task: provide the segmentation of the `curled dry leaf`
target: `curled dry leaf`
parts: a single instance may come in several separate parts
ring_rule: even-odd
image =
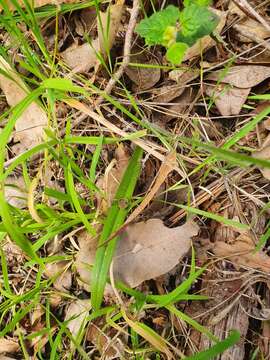
[[[26,207],[27,205],[27,192],[25,188],[25,183],[23,177],[18,177],[18,178],[10,176],[6,178],[5,185],[5,198],[8,203],[13,206],[21,209]]]
[[[84,327],[86,320],[87,317],[91,308],[90,299],[84,300],[77,299],[76,301],[69,304],[66,310],[65,321],[69,321],[67,326],[69,329],[73,337],[76,338],[80,331]]]
[[[12,149],[18,154],[27,150],[37,145],[43,141],[43,129],[47,124],[47,117],[45,112],[36,102],[32,102],[19,118],[15,125],[14,141],[18,141],[21,143]],[[25,98],[29,93],[29,91],[19,76],[0,55],[0,69],[4,71],[10,77],[4,76],[1,72],[0,77],[0,87],[3,91],[10,106],[15,106]]]
[[[206,77],[206,80],[216,81],[220,83],[219,85],[215,86],[209,85],[205,85],[205,92],[207,95],[212,97],[219,111],[223,116],[238,115],[248,96],[251,88],[259,84],[263,81],[270,77],[270,68],[266,66],[252,65],[246,65],[244,66],[234,66],[230,68],[227,74],[223,76],[222,70],[213,72]]]
[[[99,205],[102,212],[106,212],[112,203],[113,200],[119,185],[128,165],[130,157],[125,150],[124,146],[121,143],[115,151],[115,159],[110,163],[105,172],[105,175],[97,181],[97,185],[104,194],[105,198],[98,198]]]
[[[198,56],[199,56],[205,51],[214,46],[215,46],[216,42],[214,39],[212,39],[209,35],[204,37],[197,42],[191,47],[188,49],[184,57],[183,61],[186,61]],[[220,20],[215,30],[215,33],[220,34],[226,23],[227,16],[227,12],[216,10],[218,9],[211,9],[215,14],[219,16]]]
[[[262,149],[252,154],[253,157],[259,159],[265,160],[269,160],[270,162],[270,144]],[[260,170],[265,178],[269,180],[270,180],[270,169],[268,168],[260,168]]]
[[[108,54],[114,43],[117,32],[120,24],[123,7],[123,0],[119,0],[113,5],[109,6],[105,13],[100,12],[100,22],[98,25],[98,37],[92,40],[91,44],[87,43],[79,46],[74,44],[72,45],[60,54],[63,59],[68,66],[75,72],[86,72],[100,63],[97,54],[100,53],[105,59]]]
[[[136,287],[144,281],[160,276],[170,271],[190,249],[192,236],[197,235],[199,228],[196,224],[190,221],[183,225],[175,228],[167,228],[160,219],[151,219],[146,222],[141,222],[127,226],[120,237],[113,261],[113,271],[115,280],[121,280],[131,287]],[[88,284],[91,277],[91,266],[94,262],[97,243],[90,235],[85,233],[83,240],[79,240],[80,246],[80,250],[77,255],[76,263],[80,266],[78,259],[85,259],[83,276],[87,279]]]
[[[255,252],[255,247],[253,242],[251,238],[245,235],[241,234],[235,239],[234,243],[230,244],[223,241],[217,241],[214,246],[213,250],[216,256],[223,257],[227,258],[235,264],[241,267],[242,266],[260,270],[269,273],[270,271],[270,257],[260,250],[260,251]]]
[[[7,353],[12,353],[16,352],[20,349],[19,342],[12,339],[0,338],[0,354]],[[2,356],[0,356],[0,360],[1,360]]]
[[[68,267],[68,262],[66,261],[57,261],[59,262],[50,263],[46,264],[45,274],[50,278],[56,277],[56,278],[53,284],[55,288],[59,291],[64,292],[69,292],[67,291],[71,288],[72,282],[72,275],[70,269],[66,268]]]
[[[125,71],[125,72],[132,82],[135,83],[137,91],[141,91],[146,90],[152,88],[160,79],[161,73],[160,68],[157,67],[149,68],[149,64],[154,66],[159,64],[154,58],[150,58],[144,53],[139,53],[139,49],[133,49],[133,52],[138,51],[137,53],[133,53],[130,57],[130,63],[140,64],[141,66],[135,67],[137,66],[128,66]],[[143,64],[147,64],[147,67],[143,67]]]

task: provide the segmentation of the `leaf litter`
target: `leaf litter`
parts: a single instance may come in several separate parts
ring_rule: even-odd
[[[98,37],[81,45],[73,44],[60,54],[67,65],[75,72],[86,72],[94,67],[99,66],[101,57],[105,62],[108,55],[108,53],[114,44],[116,36],[120,23],[124,4],[122,0],[118,0],[115,4],[109,6],[106,12],[100,12],[99,17],[97,20],[98,24]]]
[[[20,143],[13,147],[13,152],[17,155],[22,153],[41,143],[44,138],[44,127],[47,127],[48,121],[46,113],[37,102],[32,102],[23,113],[16,122],[15,127],[15,132],[13,136],[14,141]],[[0,57],[0,68],[4,73],[0,73],[0,87],[5,95],[8,103],[12,107],[20,103],[29,93],[29,91],[19,75],[11,67],[5,60],[3,57]]]
[[[252,65],[245,65],[241,66],[233,66],[229,69],[227,74],[222,71],[216,71],[206,76],[205,80],[209,81],[218,81],[212,85],[208,83],[205,87],[206,94],[212,98],[222,116],[238,115],[246,101],[252,87],[254,87],[270,77],[270,69],[268,66]]]
[[[140,205],[131,210],[126,222],[119,230],[119,242],[112,262],[113,280],[120,280],[132,288],[138,287],[146,294],[165,294],[183,282],[188,275],[191,243],[196,247],[197,267],[215,258],[215,262],[200,280],[192,285],[190,294],[202,293],[217,298],[215,305],[210,299],[201,304],[204,315],[199,314],[199,318],[220,340],[233,326],[242,334],[242,341],[218,359],[225,360],[227,356],[241,360],[245,359],[246,338],[251,330],[254,335],[254,344],[261,335],[268,334],[264,320],[262,329],[251,327],[252,310],[259,310],[268,295],[261,279],[270,271],[268,247],[255,252],[255,248],[261,235],[267,230],[267,217],[260,232],[252,221],[257,217],[241,207],[249,200],[256,204],[255,213],[261,215],[263,207],[269,200],[268,192],[269,179],[268,168],[252,169],[239,180],[228,173],[224,162],[218,163],[219,169],[210,168],[193,173],[195,165],[203,163],[204,154],[181,143],[181,136],[198,138],[204,142],[210,139],[218,146],[235,134],[242,125],[252,121],[254,102],[247,97],[253,89],[262,93],[268,92],[269,67],[262,62],[251,64],[261,50],[265,52],[265,47],[253,50],[255,40],[242,34],[246,32],[263,40],[269,37],[267,29],[259,22],[238,11],[240,21],[234,26],[231,22],[231,5],[217,3],[220,21],[216,31],[221,37],[220,42],[207,36],[188,50],[183,66],[170,71],[161,48],[144,49],[141,39],[133,37],[130,61],[141,66],[126,66],[121,80],[132,96],[128,101],[118,83],[112,90],[112,98],[132,110],[130,99],[138,103],[144,120],[149,125],[148,134],[151,141],[139,139],[147,154],[143,162],[143,178],[149,161],[153,182],[141,192],[143,180],[139,180],[136,196],[144,196]],[[186,335],[188,325],[163,309],[142,307],[143,311],[133,312],[133,298],[120,294],[120,305],[114,289],[107,283],[103,304],[121,307],[123,322],[102,316],[87,324],[87,320],[90,310],[91,273],[102,223],[112,203],[134,147],[127,140],[124,146],[103,146],[108,156],[101,155],[95,184],[99,189],[90,205],[89,190],[82,195],[79,190],[81,184],[75,184],[83,212],[88,215],[95,208],[98,212],[92,223],[98,236],[92,236],[84,230],[72,229],[70,234],[58,235],[38,253],[42,256],[65,256],[67,251],[74,256],[74,260],[52,262],[46,265],[43,277],[53,281],[48,300],[55,316],[65,320],[73,337],[80,339],[80,328],[83,336],[82,349],[89,345],[104,358],[123,358],[130,350],[127,329],[128,325],[146,341],[169,357],[173,354],[167,348],[167,335],[172,329],[177,336],[171,342],[190,356],[195,345],[202,351],[214,344],[206,338],[196,340],[199,331],[194,330],[189,339]],[[111,49],[110,60],[117,69],[120,44],[126,27],[127,5],[119,1],[100,12],[101,25],[93,12],[88,21],[82,21],[82,13],[75,13],[75,39],[71,28],[65,36],[68,40],[59,55],[73,71],[62,74],[77,81],[73,73],[82,72],[96,84],[103,86],[105,80],[100,72],[96,78],[91,76],[102,68],[96,53],[100,53],[105,61]],[[159,203],[169,208],[168,189],[171,185],[186,193],[178,203],[190,205],[190,186],[194,192],[193,207],[215,213],[215,206],[222,209],[233,206],[236,213],[228,217],[242,223],[249,223],[252,231],[239,232],[229,226],[198,216],[199,220],[188,220],[171,229],[172,222],[166,216],[163,224]],[[47,115],[39,104],[33,102],[18,121],[11,144],[13,155],[21,154],[43,140],[43,130],[47,125]],[[260,159],[268,159],[267,124],[265,120],[233,146],[234,151],[241,144],[241,151]],[[125,138],[138,124],[129,123],[123,112],[101,105],[99,122],[105,130]],[[3,59],[2,66],[14,79],[0,78],[0,84],[9,105],[14,106],[30,92],[22,82],[19,72],[15,72]],[[5,191],[7,201],[16,208],[27,209],[25,198],[27,194],[20,166],[17,172],[7,179]],[[23,268],[22,264],[27,260],[23,253],[13,248],[8,241],[3,247],[11,274]],[[27,334],[30,320],[33,331],[44,325],[44,314],[37,309],[32,312],[30,318],[21,320],[20,327]],[[76,134],[95,130],[95,135],[101,135],[93,120],[98,114],[91,109],[88,118],[76,128]],[[82,171],[88,172],[88,155],[92,156],[92,145],[80,146],[84,154],[78,162]],[[36,357],[39,349],[50,347],[48,335],[30,341]],[[191,318],[195,318],[197,301],[175,303],[177,309],[186,310],[191,305]],[[164,137],[152,136],[150,129],[161,123]],[[178,163],[167,164],[166,148],[176,148],[168,154],[178,158]],[[56,212],[64,208],[72,211],[65,202],[50,202]],[[15,334],[10,341],[10,353],[16,353],[19,345]],[[164,336],[165,340],[154,336],[141,326],[146,324]],[[68,99],[64,106],[71,105],[72,123],[81,107],[73,107]],[[39,162],[31,161],[27,170],[33,177]],[[18,294],[24,290],[12,276],[11,281]],[[157,200],[157,219],[151,214],[153,200]],[[91,42],[80,39],[91,30],[94,36]],[[269,343],[266,338],[260,351],[266,356]],[[36,280],[29,271],[24,286]],[[53,321],[51,327],[52,335],[56,334],[58,327]],[[35,6],[52,3],[44,0],[34,2]],[[245,276],[248,280],[249,289],[243,288]],[[218,228],[222,236],[211,238]],[[253,276],[261,277],[253,287]],[[34,242],[39,235],[38,231],[30,238]],[[202,100],[202,91],[211,98]],[[215,293],[210,289],[213,284],[218,285]],[[236,55],[234,62],[229,63],[232,54]],[[182,171],[175,172],[180,162]],[[69,13],[64,22],[69,25]],[[25,128],[31,127],[31,137]],[[154,320],[166,318],[165,323]],[[50,187],[57,190],[51,180]],[[227,219],[227,212],[220,213]],[[71,109],[65,107],[65,115]],[[57,244],[52,252],[52,243]],[[33,137],[33,130],[39,131]],[[239,289],[244,290],[242,298]],[[65,184],[63,177],[59,183]],[[6,335],[2,340],[9,341]],[[159,144],[161,138],[163,147]]]

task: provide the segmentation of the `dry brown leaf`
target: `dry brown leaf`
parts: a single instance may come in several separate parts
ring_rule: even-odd
[[[108,52],[112,47],[114,43],[116,34],[118,30],[120,23],[123,7],[123,1],[119,0],[116,4],[109,6],[105,13],[100,12],[100,16],[101,22],[98,26],[98,37],[91,42],[91,44],[87,43],[79,46],[75,44],[72,45],[60,54],[63,59],[68,66],[75,72],[87,72],[94,67],[100,63],[97,54],[100,52],[105,59]],[[107,39],[106,43],[104,45],[104,38],[103,34],[105,34],[105,39]],[[110,19],[109,25],[109,29],[107,29],[108,23],[108,19]],[[106,37],[108,33],[108,39]]]
[[[42,142],[43,140],[43,129],[47,124],[47,117],[45,112],[36,102],[32,102],[19,118],[15,125],[15,129],[14,140],[20,142],[14,151],[18,154],[25,151]],[[10,106],[15,106],[20,102],[28,95],[29,91],[19,76],[0,55],[0,69],[7,73],[12,79],[8,78],[1,73],[0,76],[0,87],[3,91]]]
[[[93,323],[92,323],[89,328],[87,332],[87,340],[94,344],[98,349],[103,360],[104,359],[109,360],[118,359],[122,359],[123,357],[124,351],[124,347],[120,340],[119,336],[113,339],[110,337],[97,326]]]
[[[216,86],[205,85],[205,92],[207,95],[212,97],[219,111],[223,116],[238,115],[247,98],[252,87],[257,85],[269,77],[270,77],[270,67],[254,65],[247,65],[243,66],[237,66],[231,67],[226,75],[222,77],[222,70],[213,72],[206,77],[206,80],[217,81],[222,83]]]
[[[270,145],[269,145],[264,148],[252,154],[253,157],[259,159],[266,160],[270,160]],[[266,179],[270,180],[270,169],[268,168],[260,168],[260,170],[263,175]]]
[[[224,257],[228,259],[235,264],[241,267],[242,266],[260,270],[269,273],[270,271],[270,257],[262,251],[255,252],[255,248],[252,240],[248,241],[246,236],[241,235],[237,238],[236,238],[234,243],[232,244],[225,243],[224,241],[217,241],[214,245],[213,250],[216,256],[220,257]]]
[[[67,268],[69,262],[65,261],[58,261],[58,262],[46,264],[45,274],[50,278],[55,277],[57,277],[56,278],[53,284],[56,289],[62,292],[69,292],[67,291],[71,288],[72,282],[72,275],[70,269]]]
[[[238,24],[237,23],[237,28],[238,32],[240,29],[240,34],[238,34],[238,39],[242,42],[248,42],[246,43],[252,42],[252,40],[244,35],[246,33],[259,39],[263,42],[263,40],[269,37],[270,37],[270,31],[267,29],[261,24],[255,20],[250,18],[247,18],[247,19]]]
[[[19,177],[17,178],[10,176],[6,178],[5,185],[5,198],[8,203],[13,206],[21,209],[26,207],[27,205],[27,192],[25,188],[25,183],[23,177]]]
[[[77,299],[76,301],[69,304],[66,310],[65,321],[68,321],[68,325],[67,326],[69,329],[73,337],[76,338],[80,331],[84,326],[91,307],[90,299],[84,300]],[[70,321],[67,320],[71,319]]]
[[[240,66],[235,66],[231,67],[225,76],[223,76],[224,70],[218,71],[213,72],[206,76],[205,80],[211,80],[229,84],[236,87],[241,88],[250,88],[255,86],[259,84],[263,81],[270,77],[270,66],[250,65],[242,65],[244,66],[238,65]]]
[[[160,68],[153,68],[138,66],[139,67],[133,66],[128,66],[125,71],[125,72],[132,82],[136,84],[136,89],[140,91],[150,89],[160,80],[161,73]],[[131,63],[141,64],[154,65],[158,65],[158,61],[153,58],[149,58],[145,53],[135,53],[131,55],[130,60]]]
[[[194,222],[188,222],[181,226],[174,228],[167,228],[160,219],[151,219],[146,222],[142,222],[129,225],[122,235],[117,247],[113,266],[115,279],[122,281],[131,287],[136,287],[144,281],[160,276],[172,270],[175,265],[177,265],[181,258],[186,255],[190,248],[191,244],[191,237],[197,235],[199,228]]]
[[[105,198],[102,199],[98,198],[99,206],[102,212],[106,212],[111,205],[122,178],[125,172],[129,162],[130,157],[125,150],[124,146],[121,143],[115,151],[115,158],[110,164],[105,172],[105,175],[97,181],[97,185],[99,189],[103,191]]]
[[[213,97],[214,102],[217,108],[222,116],[238,115],[241,111],[242,107],[245,103],[251,89],[252,88],[242,89],[236,88],[224,85],[219,85],[218,87],[214,87],[207,84],[204,89],[206,94],[211,97]]]
[[[205,51],[214,46],[215,46],[216,42],[209,36],[205,36],[188,49],[183,60],[184,61],[186,61],[198,56],[199,56]],[[220,34],[226,23],[227,16],[227,12],[216,10],[218,9],[212,9],[212,10],[215,14],[219,16],[220,20],[219,23],[214,31],[218,34]]]
[[[16,352],[20,349],[19,342],[12,339],[0,338],[0,354],[7,353],[12,353]],[[1,357],[0,359],[1,360]]]
[[[75,44],[72,45],[60,54],[63,59],[68,66],[75,72],[89,72],[90,68],[95,66],[98,60],[97,55],[99,48],[99,41],[100,40],[96,39],[92,41],[91,45],[87,43],[79,46]]]
[[[151,100],[152,100],[157,103],[169,103],[174,99],[177,97],[181,96],[185,89],[185,86],[175,85],[168,85],[157,88],[156,88],[151,91],[152,95]]]
[[[166,273],[172,269],[189,250],[191,245],[191,238],[198,233],[199,227],[194,223],[190,221],[183,225],[175,228],[167,228],[160,219],[151,219],[146,222],[142,222],[134,224],[128,225],[120,236],[113,262],[113,270],[115,279],[123,281],[130,287],[136,287],[144,281],[157,277]],[[91,267],[94,263],[97,241],[87,233],[83,232],[79,238],[80,251],[77,254],[75,264],[81,278],[87,285],[87,289],[89,292],[91,275]]]

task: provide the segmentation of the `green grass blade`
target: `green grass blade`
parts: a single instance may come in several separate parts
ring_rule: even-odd
[[[267,225],[267,229],[265,233],[261,236],[257,244],[256,243],[256,247],[255,250],[258,251],[264,246],[270,237],[270,220]]]
[[[90,224],[81,207],[79,198],[75,189],[73,175],[70,163],[69,162],[68,166],[66,174],[67,174],[67,180],[69,192],[69,194],[72,200],[72,202],[82,222],[87,230],[91,235],[95,235],[95,233],[96,233],[94,229]]]
[[[240,338],[240,335],[238,331],[233,330],[230,334],[225,340],[221,341],[220,341],[212,347],[206,350],[192,356],[184,358],[186,359],[184,360],[209,360],[214,358],[218,355],[222,353],[226,350],[234,345],[239,342]]]
[[[112,233],[118,230],[123,223],[129,209],[124,208],[119,205],[119,201],[123,199],[128,202],[131,198],[140,172],[140,161],[143,152],[141,148],[137,147],[134,152],[117,191],[116,196],[105,220],[103,229],[100,237],[94,265],[92,273],[91,290],[91,299],[92,305],[95,310],[98,310],[102,302],[104,290],[106,284],[109,267],[113,257],[118,238],[116,237],[107,244],[106,242]]]

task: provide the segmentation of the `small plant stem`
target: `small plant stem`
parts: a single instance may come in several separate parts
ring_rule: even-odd
[[[119,68],[113,75],[109,81],[104,91],[107,95],[109,95],[116,84],[122,76],[124,72],[130,61],[130,56],[133,32],[136,25],[137,18],[139,13],[140,5],[140,1],[138,0],[134,0],[132,10],[131,8],[130,18],[127,31],[126,32],[124,47],[123,56],[123,61],[120,66]],[[96,106],[98,106],[102,103],[104,99],[102,95],[100,95],[96,102]]]

